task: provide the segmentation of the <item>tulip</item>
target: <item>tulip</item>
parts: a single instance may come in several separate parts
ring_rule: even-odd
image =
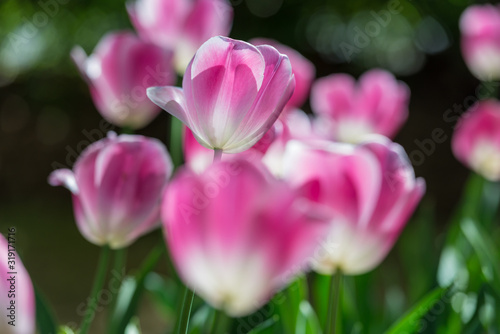
[[[111,132],[108,137],[92,144],[84,150],[76,162],[73,171],[66,169],[55,170],[49,177],[49,183],[54,186],[63,185],[71,191],[73,200],[74,212],[78,228],[84,237],[89,241],[100,246],[107,245],[111,248],[116,249],[126,247],[139,237],[160,225],[160,200],[166,183],[172,172],[173,166],[169,155],[162,143],[157,140],[137,135],[123,135],[117,136]]]
[[[324,128],[328,129],[331,139],[344,142],[355,143],[361,142],[366,135],[379,134],[392,138],[403,124],[408,116],[408,102],[410,93],[409,89],[404,83],[397,81],[391,73],[376,69],[367,72],[361,76],[357,85],[352,77],[346,74],[334,74],[317,80],[313,85],[311,93],[311,101],[312,109],[320,118]]]
[[[459,161],[487,179],[491,181],[500,181],[500,102],[496,100],[487,100],[476,104],[464,115],[457,125],[452,141],[452,146],[454,154]]]
[[[162,206],[162,214],[165,236],[175,265],[183,281],[201,297],[214,307],[225,310],[229,315],[237,317],[246,315],[256,310],[272,297],[273,293],[284,286],[299,272],[307,269],[307,264],[328,225],[316,212],[307,199],[301,197],[284,182],[276,180],[267,174],[263,166],[240,159],[228,161],[218,161],[199,175],[187,169],[180,171],[167,188]]]
[[[285,109],[288,112],[301,107],[308,98],[312,82],[314,80],[316,71],[314,65],[306,58],[297,51],[272,39],[258,38],[250,40],[250,43],[256,45],[270,45],[276,48],[279,52],[284,54],[289,57],[295,79],[296,85],[294,92],[288,103],[286,104]]]
[[[347,144],[322,141],[306,142],[293,141],[288,144],[285,156],[285,176],[294,187],[300,189],[325,207],[330,218],[330,231],[326,241],[321,245],[314,263],[314,269],[320,273],[330,275],[338,271],[350,275],[357,275],[365,273],[376,267],[386,256],[394,244],[425,191],[425,183],[421,178],[416,179],[409,161],[401,146],[381,137],[356,146]]]
[[[0,250],[3,258],[0,262],[0,288],[2,292],[0,299],[0,306],[2,310],[2,316],[0,322],[0,333],[5,334],[36,334],[35,321],[35,296],[33,286],[29,275],[18,256],[15,248],[17,244],[14,242],[9,244],[4,236],[0,234]],[[10,287],[12,283],[16,288]],[[13,306],[14,311],[11,310]]]
[[[239,153],[251,147],[264,136],[276,120],[293,93],[295,83],[288,57],[281,54],[271,46],[254,46],[245,42],[222,37],[214,37],[204,43],[196,53],[188,67],[183,79],[182,88],[172,87],[152,87],[147,90],[151,100],[184,123],[193,133],[199,143],[207,148],[227,153]]]
[[[225,0],[139,0],[128,3],[127,8],[132,23],[142,38],[166,49],[174,51],[174,63],[179,74],[183,74],[189,62],[199,47],[209,38],[220,35],[227,36],[231,30],[233,15],[233,11],[229,2]]]
[[[158,85],[167,85],[175,82],[175,75],[170,66],[172,53],[164,50],[152,44],[141,41],[137,36],[130,32],[113,32],[104,36],[98,44],[92,55],[87,56],[81,47],[75,47],[71,53],[73,59],[89,87],[95,106],[104,118],[114,125],[136,129],[146,126],[156,117],[160,110],[147,98],[146,89],[151,86]]]
[[[462,36],[462,53],[466,63],[473,75],[483,81],[494,81],[500,79],[500,7],[497,5],[485,4],[483,5],[474,5],[467,8],[462,15],[460,21],[460,28]]]

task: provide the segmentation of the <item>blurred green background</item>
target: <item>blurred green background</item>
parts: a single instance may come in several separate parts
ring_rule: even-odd
[[[459,0],[442,0],[398,1],[401,12],[391,16],[387,26],[383,27],[350,57],[346,57],[340,45],[356,46],[354,42],[356,29],[364,30],[367,22],[374,21],[372,11],[386,10],[389,2],[376,0],[232,0],[235,13],[231,37],[246,40],[256,37],[273,38],[298,50],[315,64],[318,77],[339,72],[347,72],[356,76],[373,67],[381,67],[392,71],[411,87],[410,117],[395,141],[403,145],[412,158],[417,175],[426,178],[428,190],[417,217],[409,224],[395,250],[376,272],[361,277],[360,281],[374,277],[373,290],[368,292],[373,303],[362,307],[378,309],[381,314],[379,324],[389,324],[426,292],[436,284],[436,270],[450,215],[456,206],[468,172],[451,154],[450,139],[455,123],[442,119],[448,109],[470,104],[480,83],[469,73],[461,57],[458,24],[460,13],[473,1]],[[101,118],[93,105],[88,89],[69,58],[69,50],[77,43],[90,53],[103,34],[114,29],[132,29],[122,0],[75,1],[71,0],[3,0],[0,5],[0,232],[5,234],[10,226],[17,227],[18,249],[35,283],[53,306],[58,319],[63,323],[80,322],[76,309],[86,299],[94,272],[98,248],[85,241],[76,230],[69,193],[65,190],[50,187],[45,180],[56,164],[69,165],[89,141],[84,132],[99,128]],[[141,321],[145,333],[161,333],[160,328],[169,320],[146,299],[141,309]],[[135,269],[160,237],[160,233],[152,233],[132,246],[128,260],[129,270]],[[138,132],[165,140],[168,136],[168,116],[163,112],[152,124]],[[444,130],[447,140],[422,155],[417,141],[428,140],[436,127]],[[382,328],[374,326],[371,332],[380,332]],[[157,269],[164,273],[164,264]],[[303,109],[311,112],[307,103]]]

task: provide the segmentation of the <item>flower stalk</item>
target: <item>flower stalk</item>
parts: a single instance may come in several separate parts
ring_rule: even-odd
[[[110,250],[109,246],[102,246],[98,264],[98,265],[93,285],[90,296],[90,301],[85,312],[84,317],[82,324],[80,328],[79,334],[85,334],[87,333],[94,318],[97,305],[98,294],[99,294],[103,287],[106,275],[109,260]]]

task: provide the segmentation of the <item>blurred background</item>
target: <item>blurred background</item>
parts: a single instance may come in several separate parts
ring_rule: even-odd
[[[377,301],[391,306],[385,309],[381,322],[390,323],[435,284],[435,272],[449,217],[457,202],[468,172],[451,154],[450,139],[455,121],[445,117],[447,110],[465,110],[476,98],[479,81],[470,74],[461,57],[458,24],[460,14],[473,1],[463,0],[424,0],[414,1],[352,0],[348,1],[322,0],[231,0],[235,13],[231,37],[246,40],[256,37],[272,38],[299,51],[316,65],[318,77],[340,72],[347,72],[357,77],[368,69],[379,67],[389,70],[411,87],[410,117],[396,139],[408,151],[417,175],[426,178],[428,190],[420,209],[389,257],[374,273],[379,284],[373,293],[375,306]],[[5,234],[11,225],[17,228],[18,250],[34,282],[52,305],[61,323],[80,322],[80,317],[75,310],[86,299],[94,272],[98,248],[84,240],[77,231],[72,212],[71,199],[66,189],[49,187],[47,177],[52,170],[63,166],[70,167],[84,147],[104,133],[100,128],[102,119],[92,103],[88,89],[68,56],[73,45],[81,45],[89,54],[103,34],[111,30],[132,29],[122,0],[75,1],[71,0],[2,0],[0,7],[0,231]],[[130,270],[134,270],[161,235],[153,232],[132,246],[128,260]],[[139,133],[166,141],[168,134],[168,117],[164,111],[155,121]],[[145,333],[156,333],[154,329],[167,320],[145,300],[141,315],[152,319],[149,325],[142,321]],[[420,143],[432,138],[432,132],[439,127],[447,138],[443,143],[435,143],[422,150]],[[375,25],[377,13],[394,5],[400,13],[391,15],[381,24]],[[391,295],[391,304],[383,299]],[[311,111],[307,103],[303,110]]]

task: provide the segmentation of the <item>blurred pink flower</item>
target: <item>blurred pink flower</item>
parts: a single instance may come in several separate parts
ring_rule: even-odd
[[[282,159],[285,147],[287,142],[292,139],[301,139],[313,137],[312,123],[309,117],[301,110],[296,109],[288,112],[285,116],[281,117],[276,121],[271,129],[253,146],[247,150],[236,154],[228,154],[222,156],[222,160],[238,159],[243,158],[250,161],[263,161],[275,177],[281,177],[282,163]],[[212,164],[214,157],[213,151],[204,147],[198,142],[189,128],[185,127],[183,138],[183,143],[184,159],[187,166],[197,173],[203,172],[206,168]]]
[[[174,84],[176,76],[171,67],[172,54],[152,44],[144,42],[132,33],[127,31],[109,33],[103,37],[96,47],[93,54],[87,56],[81,47],[77,46],[72,50],[71,55],[79,70],[89,86],[95,106],[104,118],[117,126],[138,129],[147,125],[159,114],[159,109],[147,98],[146,91],[149,86]]]
[[[256,38],[249,41],[250,43],[256,45],[270,45],[276,48],[279,52],[284,54],[289,57],[296,83],[296,86],[293,95],[285,107],[285,112],[293,110],[295,108],[300,108],[305,102],[309,96],[311,85],[315,77],[316,70],[312,62],[311,62],[297,51],[272,39]]]
[[[328,224],[318,216],[308,200],[301,197],[285,183],[272,178],[260,164],[253,164],[245,160],[237,160],[221,161],[211,165],[201,176],[187,169],[180,171],[167,188],[162,207],[165,237],[178,272],[187,285],[214,307],[225,310],[230,316],[243,316],[255,311],[272,297],[276,290],[285,286],[293,277],[306,268],[309,259],[328,228]]]
[[[378,265],[385,257],[394,244],[425,191],[425,183],[421,178],[415,179],[413,170],[402,147],[381,136],[356,146],[349,144],[321,141],[303,142],[293,141],[288,144],[285,156],[285,177],[291,184],[300,189],[311,198],[324,205],[331,218],[330,231],[327,241],[321,245],[320,254],[315,260],[314,269],[321,273],[331,275],[337,270],[349,275],[356,275],[366,273]]]
[[[183,141],[184,163],[195,172],[200,173],[213,163],[214,157],[214,151],[204,147],[198,142],[190,129],[184,126]],[[247,150],[236,154],[222,155],[221,160],[230,160],[236,158],[244,158],[251,161],[261,160],[263,155],[274,140],[277,132],[274,125],[256,144]]]
[[[148,95],[152,101],[180,120],[191,129],[198,142],[207,148],[220,150],[226,153],[239,153],[253,146],[270,129],[291,96],[295,85],[290,63],[287,57],[270,46],[254,46],[245,42],[234,40],[224,37],[214,37],[202,45],[189,65],[183,80],[183,88],[171,87],[152,87],[148,89]]]
[[[128,12],[132,23],[142,38],[166,49],[174,51],[174,60],[177,71],[182,75],[197,49],[209,38],[220,35],[227,36],[231,30],[233,15],[231,4],[225,0],[138,0],[127,4]]]
[[[453,152],[457,159],[479,174],[492,181],[500,181],[500,102],[496,100],[487,100],[476,104],[461,119],[456,128],[452,141]]]
[[[0,288],[2,292],[0,299],[0,307],[2,310],[2,316],[0,322],[0,333],[5,334],[36,334],[35,319],[35,296],[32,282],[15,249],[16,243],[11,244],[14,248],[10,247],[5,237],[0,234],[0,253],[3,259],[0,262]],[[11,290],[11,283],[14,283],[15,288]],[[15,272],[16,274],[12,275],[8,272]],[[14,307],[14,311],[10,312],[12,307]],[[14,276],[14,281],[9,280]],[[13,256],[8,252],[14,252]],[[14,260],[10,260],[11,256]],[[14,266],[11,269],[10,265]]]
[[[49,183],[54,186],[63,185],[71,191],[73,199],[74,212],[78,228],[84,237],[91,242],[98,245],[107,245],[115,249],[125,247],[142,235],[159,226],[160,222],[160,203],[163,190],[166,183],[172,172],[173,166],[169,155],[162,143],[157,140],[137,135],[123,135],[117,136],[111,132],[108,137],[92,144],[84,150],[76,162],[73,171],[66,169],[55,170],[49,177]]]
[[[311,95],[311,105],[314,112],[318,115],[322,131],[332,139],[344,142],[356,143],[362,141],[367,134],[381,134],[390,138],[394,137],[407,118],[410,91],[406,84],[396,80],[392,74],[384,70],[376,69],[367,72],[361,76],[357,85],[353,77],[346,74],[334,74],[317,80],[313,85]]]
[[[319,137],[314,129],[314,121],[304,111],[297,109],[295,109],[288,112],[280,117],[275,124],[276,132],[274,139],[262,158],[262,161],[274,176],[279,178],[283,178],[284,162],[284,154],[288,142],[292,140],[305,140],[318,139]]]
[[[460,21],[460,28],[462,35],[462,50],[463,56],[471,72],[479,79],[483,81],[494,81],[500,79],[500,6],[488,4],[482,5],[474,5],[467,8],[462,15]]]

